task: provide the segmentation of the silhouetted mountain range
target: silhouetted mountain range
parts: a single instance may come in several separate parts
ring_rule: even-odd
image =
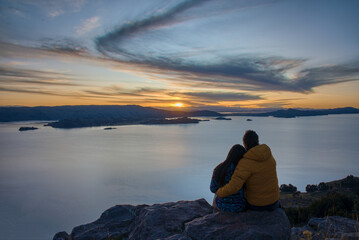
[[[172,111],[164,110],[148,107],[143,107],[136,105],[90,105],[88,106],[68,106],[46,107],[0,107],[0,122],[25,121],[41,120],[44,121],[58,121],[49,123],[48,126],[60,128],[72,128],[98,126],[107,126],[129,124],[166,124],[170,122],[164,119],[168,118],[201,117],[246,116],[257,116],[266,117],[271,116],[281,118],[289,118],[305,116],[314,116],[334,114],[355,114],[359,113],[359,109],[351,107],[319,110],[302,110],[294,109],[280,110],[263,113],[234,113],[224,115],[220,113],[206,110],[200,111]],[[188,123],[196,121],[188,121],[177,120],[170,123]]]
[[[152,108],[150,107],[143,107],[136,105],[91,105],[87,106],[67,106],[45,107],[0,107],[0,122],[24,121],[37,120],[42,120],[49,121],[69,119],[114,119],[126,121],[131,120],[158,119],[164,118],[181,117],[208,116],[222,116],[222,114],[212,111],[191,111],[187,112],[179,111],[170,111]]]
[[[256,116],[269,117],[269,116],[281,118],[290,118],[308,116],[318,116],[322,115],[339,114],[357,114],[359,113],[359,109],[351,107],[346,107],[344,108],[327,109],[317,110],[304,110],[292,109],[280,110],[262,113],[233,113],[229,115],[234,116]]]

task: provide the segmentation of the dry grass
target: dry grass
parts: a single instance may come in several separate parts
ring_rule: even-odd
[[[288,193],[280,193],[280,200],[281,204],[284,208],[295,207],[293,208],[300,207],[308,207],[313,201],[321,198],[325,196],[327,192],[315,192],[313,193],[300,193],[297,195],[292,194]]]

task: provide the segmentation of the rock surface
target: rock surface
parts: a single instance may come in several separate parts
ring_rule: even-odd
[[[189,238],[194,240],[205,239],[290,239],[290,224],[285,213],[282,209],[277,209],[271,212],[267,211],[260,212],[256,211],[247,211],[240,213],[222,213],[218,212],[214,214],[210,214],[200,218],[198,218],[186,224],[185,235],[191,237]]]
[[[291,232],[290,225],[287,217],[282,209],[277,209],[270,212],[264,212],[248,211],[241,213],[213,213],[213,209],[204,198],[193,201],[182,201],[171,203],[131,206],[133,205],[117,205],[105,211],[95,222],[75,227],[70,235],[64,232],[59,232],[54,236],[53,240],[77,240],[94,239],[98,240],[113,239],[134,239],[149,240],[153,239],[170,240],[224,239],[290,239]]]
[[[328,239],[355,240],[359,240],[359,225],[358,221],[338,216],[330,216],[326,218],[311,218],[306,226],[296,228],[292,228],[291,239],[295,240],[306,239],[318,240],[321,239]]]

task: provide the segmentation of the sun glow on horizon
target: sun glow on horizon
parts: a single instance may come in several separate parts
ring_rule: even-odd
[[[183,107],[184,106],[183,103],[177,102],[179,103],[172,104],[172,106],[177,107]]]

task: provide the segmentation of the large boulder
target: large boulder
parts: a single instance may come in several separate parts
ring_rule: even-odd
[[[107,210],[102,214],[100,218],[94,222],[76,227],[72,231],[70,238],[72,240],[104,239],[118,238],[120,239],[126,237],[130,231],[130,225],[134,222],[136,217],[141,210],[148,205],[131,206],[133,205],[117,205]]]
[[[162,204],[131,206],[133,205],[119,205],[106,210],[96,222],[75,227],[70,235],[64,232],[60,232],[54,236],[53,240],[85,240],[130,239],[150,240],[154,239],[169,240],[223,239],[290,239],[290,224],[283,210],[279,209],[264,212],[248,211],[240,213],[213,213],[213,209],[204,198],[193,201],[182,201]]]
[[[203,199],[195,201],[181,201],[174,203],[156,204],[142,209],[132,225],[131,232],[129,235],[129,239],[157,239],[166,238],[183,232],[185,224],[195,219],[206,215],[213,211],[211,206]]]
[[[214,214],[210,214],[200,218],[198,218],[186,224],[184,234],[194,240],[205,239],[233,239],[238,240],[243,239],[290,239],[291,227],[288,219],[285,213],[282,209],[279,208],[273,211],[248,211],[240,213],[223,213],[219,212]]]

